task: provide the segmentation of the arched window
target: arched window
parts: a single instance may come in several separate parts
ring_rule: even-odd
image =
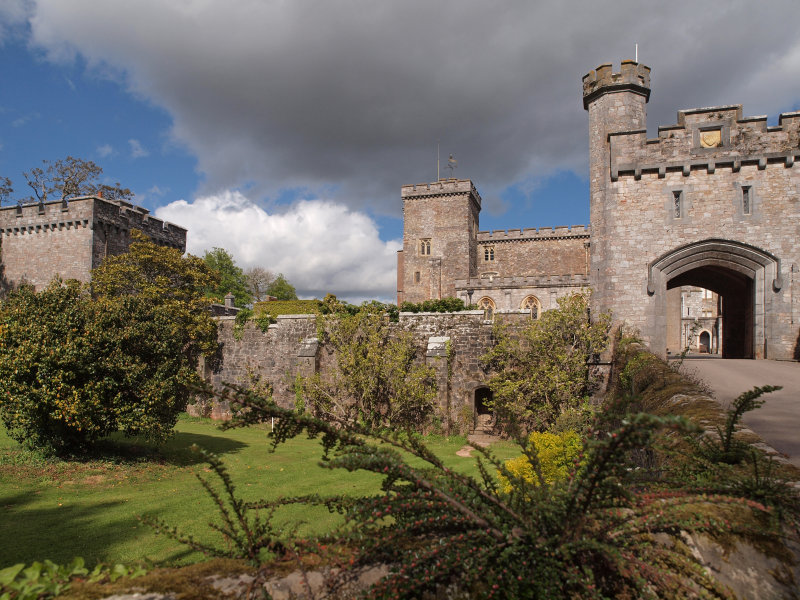
[[[539,300],[536,296],[531,295],[526,297],[523,301],[521,305],[521,310],[525,310],[530,312],[530,315],[533,320],[537,320],[541,314],[541,304]]]
[[[484,249],[484,258],[485,262],[489,262],[494,261],[494,247],[492,246],[485,246]]]
[[[488,321],[492,321],[493,319],[496,306],[493,300],[489,297],[484,297],[479,300],[478,305],[479,309],[483,310],[484,314],[484,320]]]
[[[431,241],[429,237],[425,239],[421,239],[419,245],[419,251],[420,255],[427,256],[431,255]]]

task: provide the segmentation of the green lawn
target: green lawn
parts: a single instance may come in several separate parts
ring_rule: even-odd
[[[122,440],[109,448],[108,459],[80,462],[44,461],[22,452],[0,426],[0,541],[0,568],[19,562],[49,559],[60,564],[82,555],[90,565],[97,562],[135,562],[146,558],[159,563],[180,563],[197,561],[200,556],[188,552],[181,546],[138,522],[137,515],[157,516],[202,540],[215,539],[206,524],[217,517],[214,507],[193,474],[207,468],[190,449],[193,443],[221,455],[241,496],[251,500],[312,493],[365,495],[377,492],[380,478],[371,473],[324,469],[318,466],[321,450],[318,440],[294,439],[271,454],[267,438],[268,427],[219,431],[214,422],[186,417],[179,420],[174,437],[158,450],[136,440]],[[341,519],[322,509],[291,507],[280,513],[281,522],[301,522],[301,534],[329,531]],[[463,444],[463,438],[432,438],[429,446],[450,466],[467,473],[477,474],[473,459],[457,457],[455,453]],[[502,459],[517,454],[512,444],[500,443],[494,449]]]

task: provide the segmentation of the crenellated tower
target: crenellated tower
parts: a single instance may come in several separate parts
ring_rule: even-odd
[[[604,63],[583,77],[583,104],[589,115],[590,189],[590,219],[592,230],[590,279],[595,290],[595,303],[601,309],[610,308],[609,295],[613,296],[615,283],[612,276],[615,267],[606,250],[607,229],[615,217],[615,200],[610,193],[610,138],[620,132],[646,131],[646,106],[650,93],[650,68],[631,60],[623,61],[619,72],[613,72],[611,63]]]
[[[456,295],[455,281],[468,279],[476,275],[478,222],[481,205],[481,198],[472,182],[467,179],[443,179],[436,182],[403,186],[401,194],[403,202],[404,228],[403,250],[398,253],[398,305],[404,301],[417,302]]]

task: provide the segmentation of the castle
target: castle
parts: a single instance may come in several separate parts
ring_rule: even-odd
[[[690,337],[683,308],[692,289],[704,293],[706,305],[697,316],[706,350],[721,350],[723,357],[798,359],[797,301],[794,281],[800,256],[800,173],[792,167],[800,151],[800,113],[780,114],[779,126],[768,127],[766,117],[743,117],[741,105],[679,111],[677,124],[659,127],[657,139],[646,138],[646,106],[650,93],[650,68],[633,61],[623,61],[618,73],[605,63],[583,77],[583,104],[589,115],[590,185],[590,227],[565,227],[485,232],[479,230],[480,196],[471,181],[450,179],[402,187],[404,230],[403,248],[398,253],[398,303],[454,295],[479,306],[489,318],[494,311],[539,313],[555,306],[557,297],[587,286],[594,288],[593,310],[610,310],[616,319],[636,328],[655,353],[680,352]]]
[[[148,210],[122,200],[105,199],[101,196],[86,196],[71,199],[12,206],[0,208],[0,288],[14,286],[24,281],[41,290],[56,276],[88,282],[92,269],[98,266],[106,256],[124,253],[130,245],[130,229],[140,229],[156,243],[186,251],[186,229],[150,216]]]
[[[635,327],[652,350],[661,355],[682,350],[686,345],[730,357],[800,359],[797,272],[800,254],[800,172],[793,167],[800,152],[800,113],[781,114],[778,126],[768,126],[766,117],[743,117],[740,105],[679,111],[677,124],[659,127],[656,139],[646,138],[646,106],[650,92],[650,68],[633,61],[624,61],[618,73],[605,63],[583,77],[583,104],[589,115],[590,183],[590,225],[486,232],[479,229],[481,198],[472,181],[452,179],[403,187],[404,239],[397,270],[398,302],[457,296],[481,309],[443,315],[401,313],[399,327],[412,332],[426,363],[433,366],[440,384],[438,401],[443,414],[453,416],[466,406],[478,413],[491,393],[485,384],[488,374],[480,358],[494,343],[491,321],[495,312],[506,312],[505,321],[519,326],[555,306],[559,297],[587,287],[594,288],[592,311],[611,311],[615,320]],[[126,250],[131,228],[140,228],[158,242],[184,250],[186,230],[150,217],[145,210],[122,202],[89,196],[70,200],[0,208],[0,248],[5,281],[12,284],[24,279],[41,288],[55,275],[84,280],[104,256]],[[326,370],[333,360],[316,338],[315,318],[308,315],[283,315],[265,333],[253,326],[234,336],[233,317],[221,317],[222,367],[205,375],[215,384],[245,381],[255,373],[273,384],[275,400],[290,406],[295,400],[294,377]]]

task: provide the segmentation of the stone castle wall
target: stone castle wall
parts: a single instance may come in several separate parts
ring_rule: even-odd
[[[483,232],[478,233],[477,271],[479,276],[484,273],[493,273],[500,277],[528,277],[544,275],[588,275],[589,228],[582,226],[577,226],[570,228],[565,227]]]
[[[43,288],[57,275],[64,279],[75,279],[88,282],[93,268],[97,267],[105,256],[125,252],[129,246],[131,229],[140,229],[159,244],[185,250],[186,230],[150,216],[147,210],[124,202],[107,200],[97,197],[83,197],[69,200],[4,207],[0,208],[0,258],[2,270],[2,285],[6,287],[26,281],[39,289]]]
[[[92,238],[93,208],[90,202],[76,202],[65,205],[60,201],[41,204],[33,204],[0,208],[0,258],[6,285],[27,281],[38,289],[46,286],[57,273],[64,279],[88,281],[92,264]]]
[[[264,332],[250,322],[244,328],[238,341],[233,334],[234,318],[220,318],[219,338],[222,345],[222,360],[218,370],[205,369],[204,376],[218,390],[224,382],[246,385],[252,383],[254,375],[273,386],[273,398],[282,406],[293,407],[296,400],[295,383],[298,376],[307,376],[330,369],[336,359],[330,348],[318,343],[315,315],[283,315]],[[439,391],[438,400],[441,416],[449,415],[455,423],[465,406],[471,409],[474,405],[475,390],[484,386],[489,374],[481,362],[481,357],[494,345],[493,324],[484,320],[483,311],[465,311],[454,313],[401,313],[399,323],[389,325],[397,331],[411,331],[417,347],[419,359],[434,367]],[[529,314],[513,311],[495,317],[515,327],[529,323]],[[216,418],[229,418],[230,408],[223,403],[213,406],[212,415]],[[448,360],[452,368],[448,377]]]
[[[592,237],[592,284],[596,289],[595,302],[640,330],[644,339],[657,354],[666,351],[666,290],[677,285],[694,285],[711,289],[722,294],[726,334],[740,337],[728,339],[727,347],[739,347],[743,357],[792,359],[798,339],[798,299],[794,279],[800,257],[800,171],[793,166],[800,152],[800,113],[781,114],[779,127],[767,127],[765,117],[743,118],[739,105],[680,111],[677,125],[659,128],[658,139],[647,139],[644,108],[649,92],[649,69],[627,60],[616,79],[609,65],[603,65],[584,79],[584,102],[589,112]]]

